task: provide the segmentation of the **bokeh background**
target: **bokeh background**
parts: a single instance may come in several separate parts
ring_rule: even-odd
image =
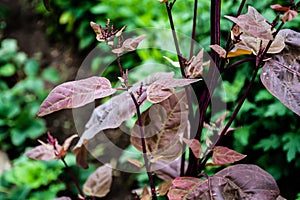
[[[98,45],[95,39],[95,35],[89,25],[90,21],[105,25],[108,17],[116,28],[127,25],[127,30],[150,27],[161,28],[169,28],[167,14],[164,6],[154,0],[141,1],[137,0],[124,1],[114,0],[94,0],[82,1],[60,0],[49,0],[51,11],[46,10],[42,0],[0,0],[0,7],[0,175],[0,199],[26,199],[33,200],[42,198],[46,200],[65,195],[76,198],[76,191],[61,162],[46,162],[30,160],[23,155],[25,150],[38,145],[37,139],[45,140],[47,131],[51,132],[61,142],[69,136],[77,132],[71,110],[65,110],[54,113],[41,119],[35,116],[40,104],[52,88],[61,83],[70,80],[74,80],[82,62],[89,52]],[[298,177],[300,173],[300,119],[285,107],[266,90],[257,77],[254,87],[234,123],[234,127],[241,127],[228,136],[222,144],[232,148],[241,153],[248,155],[241,163],[255,163],[270,173],[277,180],[282,196],[288,199],[300,199],[300,181]],[[250,62],[233,69],[222,78],[226,96],[219,91],[215,94],[227,104],[228,111],[232,111],[236,103],[243,93],[252,73],[253,66]],[[131,174],[120,172],[115,174],[112,191],[105,199],[131,199],[130,190],[145,186],[147,182],[146,174]],[[177,30],[186,34],[191,34],[193,0],[177,0],[173,10],[175,25]],[[196,39],[205,49],[209,51],[209,16],[210,1],[200,1],[198,8],[198,30]],[[130,69],[140,63],[154,62],[168,64],[163,58],[161,52],[154,49],[147,51],[140,51],[127,55],[123,62],[125,68]],[[264,17],[271,21],[275,18],[276,14],[269,6],[277,3],[284,5],[285,1],[266,0],[262,1],[249,0],[246,5],[251,5],[261,12]],[[82,184],[90,173],[101,164],[90,158],[91,164],[88,170],[78,169],[75,165],[74,156],[70,154],[66,158],[71,168],[78,176]],[[234,15],[238,8],[240,0],[224,0],[222,4],[222,15]],[[104,74],[113,82],[117,82],[117,68],[116,63],[112,63],[110,68]],[[224,44],[232,23],[222,17],[222,43]],[[110,138],[125,148],[132,148],[127,137],[123,137],[119,133],[117,137]],[[91,63],[91,70],[97,72],[99,66],[110,58],[95,58]],[[283,27],[299,31],[300,16]],[[139,77],[141,71],[137,71],[134,77]],[[99,153],[106,154],[104,146]],[[244,8],[243,13],[248,9]]]

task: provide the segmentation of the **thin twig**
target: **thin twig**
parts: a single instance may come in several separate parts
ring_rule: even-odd
[[[169,4],[168,2],[165,3],[167,12],[168,14],[169,21],[172,32],[174,42],[178,59],[180,65],[181,73],[184,78],[186,78],[185,69],[184,59],[183,58],[180,51],[179,44],[177,37],[177,36],[176,32],[172,15],[172,7],[175,2],[174,0],[174,2]]]
[[[61,160],[65,166],[66,169],[73,181],[73,182],[75,185],[81,196],[85,199],[86,199],[84,194],[81,188],[80,187],[79,183],[76,177],[71,170],[64,158],[62,156]]]
[[[228,70],[233,68],[241,64],[246,62],[255,60],[255,57],[247,57],[245,58],[240,60],[226,67],[225,70]]]
[[[197,14],[198,0],[194,0],[194,9],[193,18],[192,33],[191,37],[190,52],[190,58],[192,58],[194,51],[195,38],[196,32],[197,18]]]
[[[145,167],[147,172],[148,177],[151,190],[152,198],[152,200],[157,200],[156,191],[152,175],[150,170],[149,161],[147,155],[146,144],[144,132],[142,124],[142,119],[141,117],[139,105],[134,95],[130,92],[131,97],[135,105],[137,113],[139,129],[140,133],[142,147],[144,163],[145,163]]]

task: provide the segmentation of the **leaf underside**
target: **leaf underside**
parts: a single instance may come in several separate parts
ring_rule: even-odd
[[[261,73],[260,78],[263,84],[270,93],[278,99],[288,108],[295,113],[300,116],[300,49],[300,33],[287,29],[279,31],[279,33],[285,40],[286,46],[284,50],[279,54],[274,55],[271,59],[266,62],[262,69]]]

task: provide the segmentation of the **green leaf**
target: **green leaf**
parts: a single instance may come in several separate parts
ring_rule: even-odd
[[[18,52],[14,57],[13,59],[15,63],[16,61],[18,67],[19,66],[20,66],[24,64],[27,59],[27,57],[26,53],[22,52]]]
[[[44,79],[52,83],[57,83],[59,82],[61,77],[60,76],[56,69],[52,68],[45,68],[47,69],[43,70],[42,75],[43,79]]]
[[[18,146],[25,142],[27,136],[26,135],[23,131],[16,128],[14,129],[12,129],[11,132],[11,139],[14,146]]]
[[[278,136],[274,134],[272,134],[269,138],[261,139],[254,147],[254,149],[258,149],[260,148],[264,150],[265,151],[267,151],[271,149],[277,149],[281,144],[279,136]]]
[[[266,90],[260,90],[256,96],[255,95],[255,99],[256,103],[257,101],[270,100],[274,99],[274,97]]]
[[[108,12],[110,8],[108,5],[102,4],[98,4],[95,6],[91,7],[90,11],[91,13],[96,15],[103,14]]]
[[[243,146],[247,146],[249,142],[249,141],[251,126],[244,126],[240,128],[236,130],[235,130],[233,135],[235,139],[234,142],[239,144],[236,145],[237,147],[242,145]],[[236,149],[235,147],[235,149],[239,151],[239,149]]]
[[[295,159],[297,152],[299,153],[300,151],[300,136],[299,134],[291,133],[287,133],[289,134],[285,134],[282,138],[282,141],[285,143],[283,147],[283,150],[287,151],[287,161],[290,162]]]
[[[236,101],[237,98],[239,93],[243,86],[245,81],[246,77],[242,72],[238,72],[238,73],[236,76],[235,80],[231,83],[227,81],[223,81],[223,85],[225,92],[225,94],[221,95],[222,100],[226,102],[232,102]]]
[[[36,76],[38,72],[39,68],[39,63],[35,60],[31,59],[27,61],[24,68],[25,74],[28,76]]]
[[[66,11],[62,13],[59,19],[59,23],[62,24],[67,24],[71,22],[71,20],[72,22],[74,17],[73,14],[70,12]]]
[[[17,40],[13,39],[6,39],[2,41],[1,48],[5,50],[5,53],[12,53],[17,52],[18,48],[17,44]]]
[[[264,117],[271,117],[278,116],[282,116],[287,115],[285,114],[289,111],[288,110],[281,102],[277,101],[273,102],[275,103],[269,105],[266,110],[264,114]]]
[[[6,63],[5,65],[0,66],[0,76],[9,77],[15,74],[16,70],[15,66],[14,65],[10,63]]]
[[[35,139],[42,135],[46,130],[45,126],[45,122],[41,119],[35,119],[31,121],[29,127],[25,130],[24,130],[23,134],[30,138],[31,139]]]

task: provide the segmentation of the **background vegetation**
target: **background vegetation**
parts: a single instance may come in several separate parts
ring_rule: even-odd
[[[0,199],[38,199],[39,194],[45,199],[53,199],[60,190],[63,195],[63,191],[70,187],[61,176],[64,167],[59,163],[47,163],[31,161],[21,156],[26,148],[32,146],[50,128],[44,120],[36,118],[35,114],[41,102],[47,95],[47,89],[61,81],[58,71],[63,71],[46,65],[37,57],[32,58],[18,48],[18,41],[12,38],[8,38],[6,32],[11,10],[7,7],[0,4],[0,30],[1,34],[0,63],[0,150],[7,153],[13,167],[0,178]],[[225,140],[226,145],[248,156],[242,163],[255,163],[273,175],[281,190],[281,195],[288,199],[296,199],[300,199],[299,180],[294,176],[300,173],[300,161],[299,157],[300,149],[300,119],[290,111],[264,89],[257,78],[256,84],[239,114],[234,126],[241,127]],[[89,25],[90,20],[100,24],[105,24],[109,17],[116,27],[127,25],[128,30],[147,27],[169,28],[165,9],[155,0],[142,1],[134,0],[129,1],[107,0],[73,1],[60,0],[50,1],[51,12],[47,11],[41,1],[35,0],[19,0],[20,5],[29,5],[36,16],[42,19],[42,26],[47,36],[48,43],[60,43],[73,49],[83,58],[96,45],[94,33]],[[226,98],[221,92],[217,93],[227,104],[227,110],[232,111],[237,100],[243,92],[247,84],[252,67],[250,63],[231,70],[230,76],[223,77],[223,82],[226,93]],[[184,1],[178,0],[174,8],[174,19],[178,31],[189,35],[191,31],[191,24],[193,0]],[[199,6],[199,18],[198,22],[199,30],[196,40],[207,50],[210,42],[208,21],[210,16],[209,9],[210,5],[209,1],[200,1]],[[275,13],[268,7],[272,4],[280,3],[284,6],[284,1],[269,0],[261,1],[250,0],[246,2],[257,9],[268,19],[274,19]],[[166,63],[160,53],[152,53],[139,52],[131,56],[135,59],[129,59],[125,66],[131,67],[134,60],[145,62],[149,60]],[[222,15],[232,15],[238,9],[239,1],[222,1]],[[223,19],[221,28],[224,43],[231,25],[228,20]],[[300,17],[290,22],[284,27],[299,31]],[[140,175],[137,179],[139,185],[143,185],[144,175]],[[128,190],[133,189],[132,182],[127,182]],[[82,175],[82,181],[87,177],[88,171]],[[74,158],[70,158],[70,166],[74,165]],[[102,61],[96,60],[99,65]],[[67,75],[60,74],[65,78]],[[67,71],[63,73],[71,73]]]

